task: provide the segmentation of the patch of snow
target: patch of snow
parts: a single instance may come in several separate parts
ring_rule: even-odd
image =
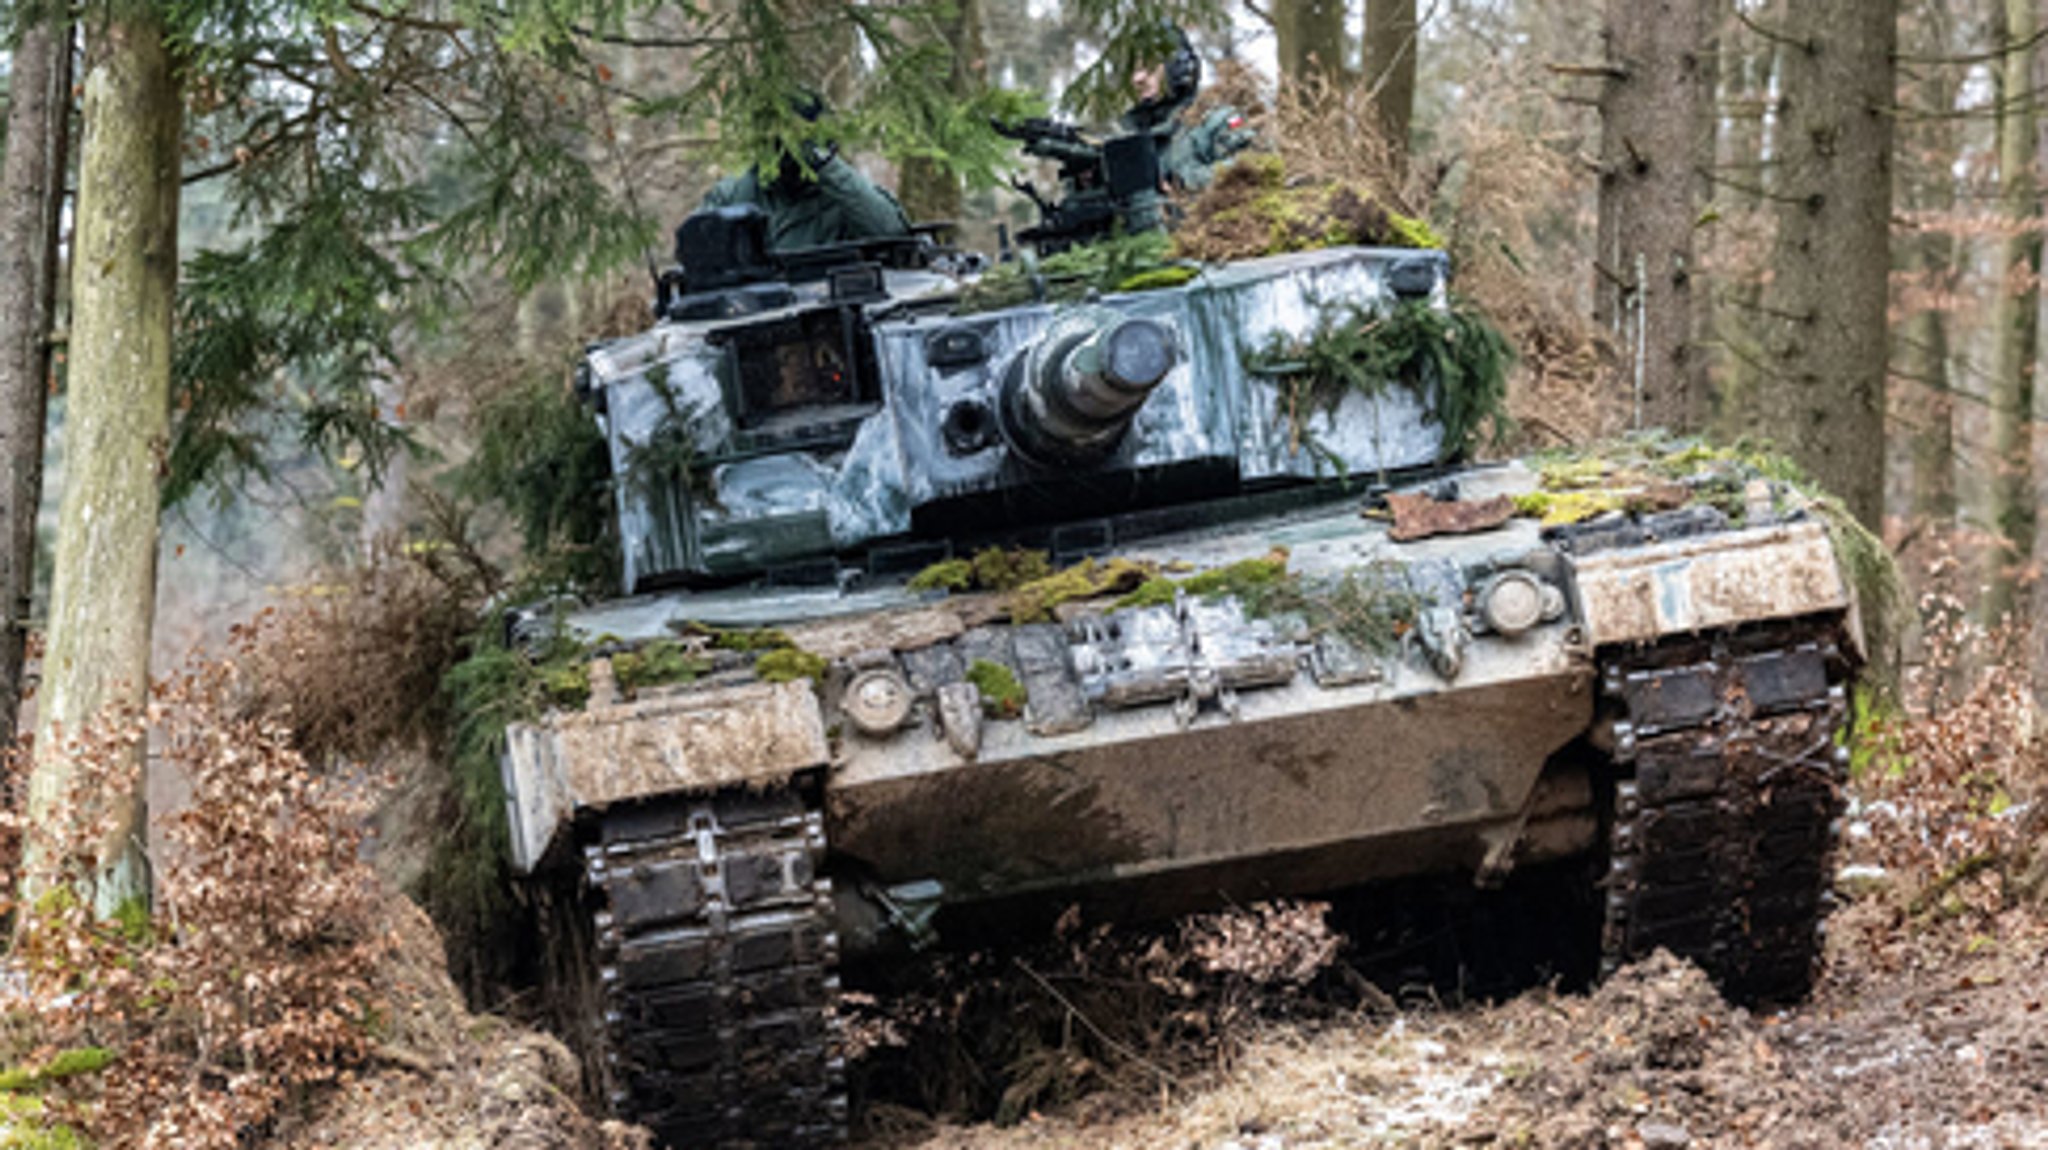
[[[1458,1126],[1471,1117],[1494,1093],[1501,1077],[1491,1068],[1479,1071],[1459,1062],[1437,1063],[1449,1052],[1445,1044],[1431,1039],[1414,1039],[1405,1045],[1406,1058],[1394,1057],[1399,1066],[1398,1085],[1376,1097],[1364,1122],[1364,1134],[1377,1139],[1412,1134],[1425,1127]]]

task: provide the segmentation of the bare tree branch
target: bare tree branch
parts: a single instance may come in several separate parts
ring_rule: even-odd
[[[2048,40],[2048,28],[2043,28],[2025,39],[1979,53],[1950,56],[1933,56],[1899,55],[1894,57],[1898,63],[1943,66],[1964,66],[1994,62],[2009,56],[2029,51]]]

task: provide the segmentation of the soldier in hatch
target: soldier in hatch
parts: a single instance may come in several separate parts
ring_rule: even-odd
[[[1132,74],[1132,86],[1138,101],[1122,118],[1119,125],[1127,132],[1150,132],[1158,147],[1162,177],[1172,190],[1198,192],[1213,180],[1214,170],[1251,145],[1255,137],[1241,113],[1229,106],[1218,106],[1192,124],[1183,115],[1195,98],[1202,78],[1202,64],[1184,30],[1175,25],[1168,28],[1174,47],[1163,63],[1139,69]]]
[[[829,141],[805,142],[803,159],[784,154],[773,171],[765,174],[759,166],[715,184],[701,203],[700,210],[743,204],[755,204],[769,216],[768,241],[771,250],[785,250],[910,234],[910,223],[898,201],[837,155],[837,145]],[[801,97],[795,108],[805,121],[815,123],[824,112],[823,100],[814,95]]]

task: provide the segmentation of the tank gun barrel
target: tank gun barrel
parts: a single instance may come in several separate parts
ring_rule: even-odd
[[[1171,329],[1154,319],[1124,317],[1113,312],[1090,310],[1064,316],[1010,365],[1001,393],[1001,425],[1012,448],[1025,460],[1046,467],[1086,465],[1099,462],[1116,449],[1145,400],[1177,364],[1178,354]]]

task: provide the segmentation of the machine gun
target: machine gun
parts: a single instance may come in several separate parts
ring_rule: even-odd
[[[1062,193],[1056,200],[1045,197],[1029,180],[1013,179],[1013,186],[1032,200],[1041,213],[1041,223],[1018,234],[1045,256],[1119,231],[1132,234],[1164,227],[1164,198],[1161,192],[1160,144],[1155,133],[1141,132],[1112,137],[1096,144],[1073,126],[1042,117],[1015,123],[991,121],[1000,135],[1021,142],[1024,153],[1057,162]]]

